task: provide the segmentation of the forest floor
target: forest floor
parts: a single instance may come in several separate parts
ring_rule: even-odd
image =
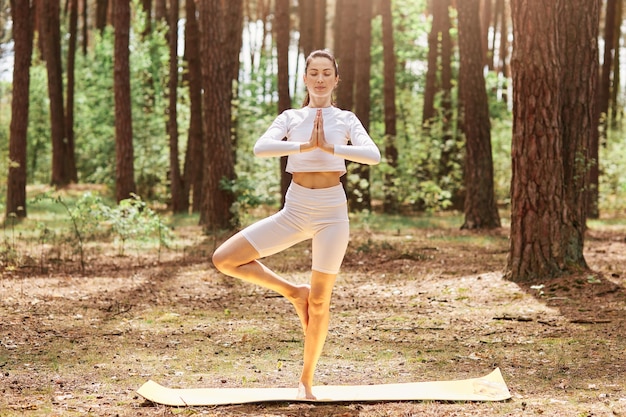
[[[591,227],[587,235],[585,257],[592,271],[519,285],[502,277],[508,249],[508,228],[490,232],[461,231],[447,220],[434,218],[373,228],[361,219],[353,222],[352,240],[333,297],[330,333],[316,375],[316,384],[371,384],[472,378],[482,376],[499,366],[513,399],[501,402],[448,402],[434,401],[315,404],[283,402],[212,407],[169,408],[146,401],[135,392],[149,378],[169,387],[295,387],[300,369],[303,344],[299,322],[289,303],[269,292],[219,274],[210,264],[210,253],[225,236],[204,236],[198,226],[188,225],[175,229],[180,243],[176,249],[160,251],[129,251],[121,257],[113,246],[102,243],[89,249],[86,272],[81,272],[76,261],[47,258],[45,267],[34,259],[30,267],[4,268],[0,277],[0,416],[311,416],[372,417],[395,416],[626,416],[626,223]],[[307,281],[310,262],[308,244],[301,244],[267,260],[266,264],[298,283]]]

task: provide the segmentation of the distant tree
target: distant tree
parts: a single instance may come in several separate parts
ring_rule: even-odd
[[[483,62],[484,66],[490,67],[492,63],[492,51],[490,51],[489,39],[489,35],[492,22],[493,12],[492,14],[493,4],[493,0],[481,0],[480,9],[481,44],[482,49]],[[438,0],[431,0],[435,2]]]
[[[453,194],[453,203],[455,207],[462,209],[463,196],[459,186],[451,189],[455,182],[448,180],[458,169],[461,164],[460,157],[462,145],[454,133],[452,98],[452,67],[453,45],[451,35],[450,0],[431,0],[430,5],[432,20],[431,29],[428,36],[428,59],[426,79],[424,90],[424,99],[422,121],[422,131],[429,141],[439,140],[441,149],[437,176],[440,181],[446,183],[442,186]],[[440,127],[440,132],[436,130],[432,131],[436,127]],[[437,97],[440,101],[435,106]]]
[[[191,192],[193,212],[199,212],[202,200],[203,158],[203,145],[204,141],[202,109],[202,72],[200,50],[200,34],[196,11],[195,1],[185,0],[186,15],[185,32],[185,59],[187,63],[187,76],[189,88],[190,106],[190,116],[188,134],[188,141],[184,169],[184,177],[185,193],[188,197]]]
[[[198,2],[202,30],[201,37],[201,54],[203,62],[204,118],[206,137],[204,148],[203,198],[200,215],[200,223],[207,230],[226,229],[232,227],[233,214],[230,209],[234,201],[234,194],[223,186],[228,183],[235,179],[234,160],[234,152],[231,133],[231,101],[233,96],[232,85],[240,45],[227,37],[234,31],[241,31],[242,0],[231,1],[227,5],[219,0],[202,0]]]
[[[89,39],[89,21],[88,17],[89,5],[89,0],[82,0],[82,5],[81,9],[82,15],[82,53],[86,56],[88,51]]]
[[[278,115],[291,107],[291,98],[289,90],[289,62],[290,22],[289,12],[290,0],[276,0],[275,5],[275,34],[277,55],[278,101]],[[283,155],[280,159],[281,185],[281,207],[284,205],[286,192],[291,181],[291,174],[285,171],[287,162],[287,157]]]
[[[171,205],[173,213],[183,213],[188,211],[189,205],[188,195],[184,193],[184,186],[180,166],[178,124],[177,118],[178,88],[178,70],[179,66],[178,57],[178,34],[179,4],[179,0],[170,0],[169,11],[168,33],[169,51],[169,73],[168,90],[169,102],[167,120],[167,126],[169,137],[169,147],[170,153],[169,174],[171,198]]]
[[[51,184],[61,188],[77,180],[77,173],[75,164],[73,144],[68,139],[67,135],[63,96],[63,74],[61,56],[60,15],[59,1],[45,1],[40,3],[40,15],[41,35],[43,37],[44,57],[46,64],[48,79],[48,85],[52,147],[52,163]]]
[[[613,65],[613,75],[610,104],[610,115],[609,119],[612,127],[614,128],[618,126],[617,123],[619,114],[623,107],[618,99],[618,95],[620,94],[621,90],[619,86],[621,86],[620,67],[620,52],[621,48],[614,48]],[[614,19],[615,19],[614,32],[615,30],[614,39],[621,39],[622,35],[621,27],[621,23],[623,19],[624,2],[617,2]]]
[[[154,17],[156,21],[160,21],[164,22],[167,21],[167,0],[154,0]]]
[[[67,78],[65,114],[65,129],[67,141],[67,150],[69,153],[68,157],[71,159],[70,164],[70,169],[74,170],[69,174],[72,181],[77,182],[78,178],[75,159],[74,113],[75,81],[75,67],[78,36],[78,0],[68,0],[69,12],[69,26],[67,56],[67,65],[66,78]]]
[[[396,139],[397,131],[396,126],[395,79],[396,65],[394,43],[393,18],[392,13],[391,0],[381,0],[381,7],[383,34],[384,85],[384,110],[385,132],[384,154],[386,162],[391,170],[384,174],[383,182],[384,196],[383,209],[385,213],[395,213],[399,212],[399,203],[397,197],[397,192],[395,184],[396,172],[398,165],[398,151],[396,143]]]
[[[511,0],[515,44],[512,60],[513,88],[513,123],[510,251],[507,264],[507,277],[515,282],[529,281],[587,269],[583,253],[586,215],[585,190],[588,182],[589,148],[590,136],[597,134],[596,92],[598,79],[598,36],[599,2],[585,0]]]
[[[340,81],[336,90],[336,106],[345,110],[353,110],[354,104],[354,87],[356,39],[354,32],[346,30],[335,30],[335,38],[334,43],[335,55],[338,62],[340,77]],[[359,8],[358,0],[336,0],[335,23],[335,28],[355,28],[357,24],[356,18],[358,13],[353,12]]]
[[[616,52],[619,48],[616,48],[616,26],[621,26],[621,19],[616,22],[616,16],[618,9],[618,4],[623,2],[614,0],[607,0],[606,3],[604,25],[604,34],[603,38],[604,42],[602,65],[598,83],[597,106],[598,118],[601,136],[594,136],[592,139],[598,138],[590,144],[590,153],[591,163],[589,177],[590,182],[587,193],[588,199],[588,218],[599,218],[599,152],[600,142],[605,142],[608,138],[607,131],[610,124],[608,119],[612,92],[616,87],[612,80],[614,66],[613,63]]]
[[[141,0],[141,4],[144,12],[145,14],[145,21],[144,36],[152,31],[152,5],[153,1],[151,0]]]
[[[441,128],[442,132],[441,137],[441,152],[439,164],[439,179],[446,179],[456,174],[455,173],[462,164],[461,155],[462,142],[454,127],[452,98],[453,86],[452,61],[454,50],[451,34],[452,25],[449,10],[451,5],[449,0],[440,0],[446,13],[442,13],[441,32],[441,99],[440,108]],[[449,190],[453,193],[453,202],[455,209],[463,201],[462,190],[457,188]],[[454,182],[448,181],[447,187]]]
[[[366,130],[369,130],[371,103],[371,89],[370,85],[371,71],[371,53],[372,31],[371,21],[373,16],[373,5],[372,0],[361,0],[358,7],[356,33],[355,64],[354,70],[355,94],[354,113],[359,118]],[[364,165],[349,162],[347,186],[348,190],[348,204],[351,211],[371,210],[370,175],[370,166]]]
[[[114,48],[114,85],[115,107],[115,132],[116,154],[116,199],[118,203],[122,200],[129,198],[136,190],[134,175],[134,157],[131,103],[131,94],[129,52],[130,21],[131,13],[129,1],[114,1],[113,16],[115,33]]]
[[[326,0],[299,0],[298,4],[300,27],[300,48],[306,58],[313,50],[326,48],[325,36],[326,30]],[[354,13],[354,9],[350,12]]]
[[[450,27],[450,21],[449,12],[450,0],[431,0],[429,4],[430,13],[432,17],[431,29],[428,36],[428,50],[427,69],[424,90],[424,99],[422,119],[422,123],[425,129],[429,130],[431,124],[437,116],[437,111],[435,105],[435,97],[442,87],[442,79],[444,52],[443,47],[444,42],[450,39],[449,31]],[[449,61],[450,56],[446,57]]]
[[[108,20],[109,0],[96,0],[96,11],[95,24],[96,28],[101,32],[105,29]]]
[[[27,170],[27,129],[28,125],[30,70],[33,45],[33,21],[31,2],[23,0],[11,0],[11,13],[13,22],[14,58],[9,149],[9,165],[7,185],[6,212],[6,217],[12,214],[20,218],[27,217],[26,194]]]
[[[500,227],[500,220],[496,204],[494,189],[489,110],[488,101],[483,70],[483,62],[481,52],[480,23],[479,16],[479,0],[465,0],[458,3],[458,11],[460,66],[460,96],[463,103],[464,114],[463,125],[466,141],[465,152],[464,182],[466,191],[464,209],[465,219],[462,229],[488,229]]]
[[[508,24],[510,13],[508,5],[508,1],[502,0],[496,0],[503,5],[498,7],[502,15],[500,20],[499,41],[500,41],[498,59],[495,66],[501,75],[502,82],[501,89],[502,93],[501,98],[504,103],[508,103],[508,87],[507,87],[509,76],[508,60],[509,56],[509,46],[508,37],[509,33]]]

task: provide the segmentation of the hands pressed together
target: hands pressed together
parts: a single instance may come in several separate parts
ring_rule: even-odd
[[[315,149],[320,149],[330,154],[334,154],[334,145],[327,142],[325,137],[323,125],[323,118],[322,109],[318,109],[316,115],[312,132],[309,141],[301,144],[300,148],[300,152],[306,152],[311,151]]]

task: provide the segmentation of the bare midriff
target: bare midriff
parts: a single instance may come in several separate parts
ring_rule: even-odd
[[[332,172],[295,172],[292,179],[295,183],[305,188],[316,189],[329,188],[340,184],[340,178],[342,173],[338,171],[334,171]]]

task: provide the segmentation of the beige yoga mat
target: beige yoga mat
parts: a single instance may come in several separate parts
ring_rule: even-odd
[[[499,369],[497,368],[492,372],[484,377],[461,380],[403,383],[375,385],[337,386],[315,386],[312,391],[317,397],[317,402],[352,402],[430,400],[461,401],[501,401],[511,398],[510,393]],[[198,406],[236,404],[266,402],[285,402],[308,401],[296,399],[297,388],[202,388],[180,389],[164,387],[151,380],[142,385],[137,392],[146,399],[156,403],[172,406]]]

